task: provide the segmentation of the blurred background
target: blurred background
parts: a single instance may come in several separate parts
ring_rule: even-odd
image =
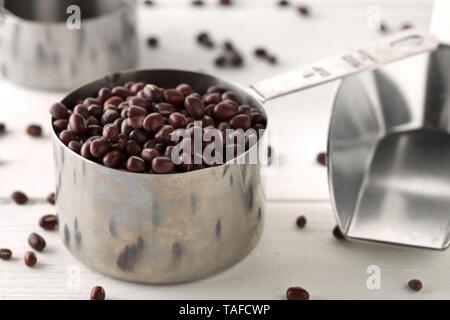
[[[136,27],[139,56],[136,62],[136,68],[175,68],[206,72],[245,85],[297,67],[336,52],[351,48],[409,27],[428,29],[432,0],[338,0],[319,0],[309,1],[289,0],[282,4],[277,0],[204,0],[200,1],[182,0],[138,0],[137,5],[137,20]],[[280,160],[279,170],[265,178],[267,197],[272,200],[328,200],[326,170],[315,162],[317,154],[326,150],[327,130],[333,96],[337,86],[335,82],[271,101],[267,105],[271,128],[279,131],[278,140],[273,147]],[[0,195],[6,198],[12,189],[22,189],[33,197],[42,198],[53,186],[53,169],[48,108],[50,104],[63,98],[69,90],[48,91],[22,86],[9,80],[4,72],[0,82],[0,96],[3,106],[0,110],[0,121],[5,122],[14,139],[1,138],[0,149],[8,151],[8,156],[0,154],[0,161],[8,162],[8,167],[0,166],[1,175],[10,183],[0,185]],[[231,43],[242,59],[242,65],[232,66],[217,61],[224,53],[225,42]],[[24,134],[27,124],[35,123],[44,127],[44,137],[37,139],[32,139]],[[270,55],[269,59],[258,58],[255,54],[257,48],[265,48]],[[198,42],[198,37],[205,32],[213,45]],[[91,38],[95,40],[96,30],[87,29]],[[114,33],[114,24],[109,25]]]

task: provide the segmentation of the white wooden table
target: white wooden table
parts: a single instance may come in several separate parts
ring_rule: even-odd
[[[8,125],[8,133],[0,138],[0,246],[12,249],[15,257],[10,261],[0,261],[0,299],[87,299],[91,286],[102,285],[111,299],[283,299],[287,287],[299,285],[309,290],[312,299],[385,298],[413,299],[450,298],[450,252],[440,252],[338,241],[330,233],[335,224],[329,201],[325,169],[315,163],[316,154],[325,149],[330,106],[336,82],[270,102],[267,107],[273,129],[279,130],[279,143],[274,147],[280,155],[280,166],[276,174],[265,177],[268,206],[265,232],[259,245],[246,259],[229,270],[208,279],[183,285],[159,286],[132,284],[112,279],[91,271],[79,263],[66,251],[57,234],[41,230],[37,224],[39,217],[56,210],[43,199],[54,189],[52,154],[48,107],[63,96],[64,92],[44,92],[21,87],[0,78],[0,120]],[[374,2],[367,0],[311,0],[313,16],[301,19],[294,9],[278,9],[274,0],[235,0],[237,6],[227,9],[218,8],[213,0],[203,9],[193,9],[186,0],[156,0],[157,6],[150,8],[140,7],[141,66],[201,69],[225,78],[247,84],[335,52],[382,36],[366,27],[367,9]],[[404,21],[424,29],[428,28],[431,0],[377,0],[383,19],[391,29],[398,29]],[[212,62],[219,52],[200,49],[194,40],[197,33],[205,29],[219,42],[230,38],[246,55],[246,67],[238,70],[223,70],[214,68]],[[44,253],[38,255],[38,265],[32,269],[25,266],[22,260],[24,252],[29,249],[26,240],[29,234],[37,231],[46,238],[48,245]],[[252,58],[252,50],[259,45],[265,46],[279,57],[280,63],[274,67]],[[369,290],[366,284],[367,267],[377,265],[381,271],[381,289]],[[16,189],[25,191],[33,200],[25,206],[12,204],[8,196]],[[31,123],[41,124],[45,129],[45,137],[37,139],[25,135],[25,127]],[[424,290],[414,294],[405,287],[408,280],[418,278],[424,282]],[[156,34],[162,42],[160,48],[152,50],[145,47],[145,38]],[[294,223],[298,215],[305,215],[309,221],[305,230],[298,230]]]

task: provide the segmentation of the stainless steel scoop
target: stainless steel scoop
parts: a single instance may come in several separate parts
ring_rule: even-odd
[[[395,80],[380,70],[351,77],[344,80],[336,96],[329,133],[329,176],[333,202],[337,218],[345,235],[353,239],[368,240],[438,249],[444,249],[450,245],[450,109],[450,47],[442,45],[426,59],[414,60],[414,64],[405,61],[394,67],[405,70],[405,75],[412,75],[409,79],[401,78]]]
[[[338,222],[345,235],[351,239],[366,240],[436,249],[446,249],[450,243],[450,139],[449,130],[450,84],[450,3],[446,0],[434,0],[430,31],[439,39],[441,46],[430,54],[398,62],[374,71],[356,75],[343,80],[335,98],[329,133],[328,162],[331,197]]]
[[[260,182],[260,164],[243,163],[239,164],[227,163],[221,166],[180,174],[160,175],[136,174],[111,169],[83,158],[66,147],[54,133],[54,142],[56,174],[56,203],[59,216],[59,230],[66,246],[77,258],[94,269],[117,278],[133,281],[152,283],[169,283],[189,281],[211,275],[232,265],[242,259],[257,243],[261,234],[264,217],[264,199]],[[375,68],[383,64],[434,49],[437,43],[430,35],[416,31],[407,31],[382,40],[376,43],[342,54],[312,65],[257,83],[248,89],[205,74],[173,70],[149,70],[125,72],[112,75],[88,84],[69,94],[62,102],[68,106],[74,106],[78,101],[94,94],[103,86],[114,86],[129,81],[142,81],[164,87],[173,87],[183,82],[189,83],[195,91],[204,92],[209,86],[218,85],[232,90],[238,94],[242,102],[251,105],[264,113],[263,102],[269,99],[361,71]]]

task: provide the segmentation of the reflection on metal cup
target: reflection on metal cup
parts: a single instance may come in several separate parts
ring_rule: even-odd
[[[0,49],[1,69],[3,76],[23,85],[42,89],[59,90],[71,88],[84,82],[111,72],[133,67],[137,61],[138,47],[136,24],[136,0],[5,0],[0,31],[1,45]],[[81,19],[77,28],[77,8],[79,8],[79,15]]]
[[[54,151],[56,171],[56,202],[60,233],[67,248],[81,261],[93,269],[114,277],[130,281],[149,283],[176,283],[189,281],[209,276],[227,268],[244,258],[257,244],[262,233],[264,213],[264,198],[260,178],[260,164],[232,163],[191,172],[161,175],[151,174],[138,174],[109,168],[81,157],[64,145],[54,132]],[[62,102],[67,106],[74,106],[77,101],[93,94],[103,87],[111,87],[130,81],[139,81],[169,88],[181,83],[189,83],[197,92],[205,92],[208,87],[218,84],[240,94],[241,100],[265,113],[259,100],[243,88],[200,73],[169,70],[149,70],[115,74],[84,86],[69,94]]]

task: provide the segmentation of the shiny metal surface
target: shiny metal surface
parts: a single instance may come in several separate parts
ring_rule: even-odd
[[[432,11],[431,15],[430,28],[430,32],[438,38],[441,44],[450,45],[450,19],[448,19],[450,11],[450,2],[446,0],[433,0]]]
[[[328,154],[329,180],[333,203],[338,222],[345,235],[350,238],[438,249],[443,249],[449,246],[450,206],[450,94],[450,47],[443,45],[427,56],[414,58],[414,65],[409,61],[396,62],[396,77],[388,76],[383,70],[365,73],[343,80],[335,100],[330,127]],[[400,76],[397,70],[404,70]]]
[[[43,89],[53,89],[57,90],[68,89],[87,81],[112,72],[130,68],[134,66],[137,60],[138,48],[136,29],[136,0],[4,0],[4,11],[0,19],[0,53],[1,71],[4,76],[23,85]],[[81,29],[68,29],[65,22],[71,14],[66,12],[69,5],[76,5],[80,7],[81,13]]]
[[[182,174],[162,175],[136,174],[111,169],[83,158],[69,149],[53,133],[56,174],[56,205],[59,218],[59,231],[67,248],[81,261],[95,270],[120,279],[149,283],[177,283],[202,278],[220,271],[236,263],[246,256],[258,242],[262,231],[264,216],[264,202],[260,181],[260,164],[230,164]],[[67,96],[62,102],[72,107],[78,99],[94,94],[99,88],[123,83],[130,80],[152,83],[162,87],[173,87],[182,82],[189,83],[195,90],[204,91],[211,85],[220,84],[240,94],[243,101],[264,111],[260,102],[241,87],[198,73],[168,70],[151,70],[117,74],[82,87]]]
[[[264,212],[264,201],[260,181],[260,164],[228,164],[218,167],[175,175],[159,175],[137,174],[113,170],[82,158],[64,146],[54,133],[54,142],[56,173],[56,204],[59,214],[60,232],[68,249],[81,261],[96,270],[120,279],[150,283],[173,283],[189,281],[208,276],[226,268],[241,260],[257,243],[261,235]],[[238,86],[204,74],[172,70],[145,70],[114,74],[84,86],[69,94],[62,102],[67,106],[73,107],[79,100],[94,95],[102,86],[110,87],[130,81],[153,83],[161,87],[173,87],[183,82],[188,83],[197,91],[204,92],[211,85],[221,85],[239,93],[241,102],[254,106],[264,113],[262,101],[288,92],[281,91],[267,95]],[[349,172],[350,179],[354,179],[352,192],[357,196],[364,170],[365,155],[370,152],[370,145],[379,133],[378,123],[372,115],[372,110],[359,79],[355,77],[345,83],[354,83],[349,90],[342,89],[337,101],[336,113],[340,114],[348,103],[339,103],[342,99],[360,103],[354,117],[348,110],[343,110],[349,118],[358,120],[350,124],[333,121],[331,129],[338,138],[332,140],[330,150],[336,152],[336,157],[348,157],[347,153],[338,149],[358,146],[360,164],[355,163]],[[335,194],[347,187],[348,177],[344,174],[333,179],[333,183],[337,183]],[[406,56],[433,49],[435,42],[430,38],[420,50],[408,48]],[[344,209],[350,210],[349,202],[335,201],[344,218],[349,218]],[[390,104],[396,93],[389,85],[384,84]],[[355,128],[354,134],[346,136],[352,124]],[[302,82],[298,81],[296,90],[302,89]],[[270,79],[265,82],[275,84],[278,80]],[[362,174],[355,177],[353,169]],[[321,79],[316,85],[329,80]],[[343,77],[349,73],[340,73]],[[349,144],[344,138],[350,138]]]
[[[361,72],[377,68],[391,62],[404,59],[411,56],[434,50],[438,45],[438,41],[433,36],[428,33],[415,30],[406,30],[367,44],[358,47],[358,48],[339,53],[291,71],[286,72],[268,79],[259,81],[251,86],[264,100],[270,99],[315,86]]]

